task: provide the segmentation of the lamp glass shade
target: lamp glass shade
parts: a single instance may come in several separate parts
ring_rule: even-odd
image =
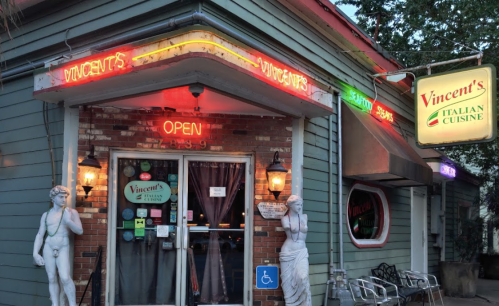
[[[83,186],[90,187],[94,187],[96,184],[100,170],[100,168],[93,167],[89,166],[84,166],[80,165],[80,175],[79,173],[80,185]]]
[[[273,192],[276,191],[280,192],[284,189],[287,172],[276,171],[276,172],[269,171],[267,172],[268,176],[269,190]]]

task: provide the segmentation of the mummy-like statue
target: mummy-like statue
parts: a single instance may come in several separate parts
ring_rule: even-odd
[[[280,258],[282,287],[286,306],[312,306],[310,289],[308,252],[305,242],[308,230],[307,223],[307,215],[302,214],[303,202],[301,197],[292,194],[288,199],[286,203],[289,209],[288,213],[281,218],[281,224],[286,234],[287,238],[281,248]]]
[[[83,232],[82,224],[78,212],[74,209],[66,207],[66,200],[70,193],[69,189],[63,186],[56,186],[50,190],[50,197],[53,203],[53,207],[42,215],[39,229],[34,242],[33,255],[35,264],[39,266],[45,266],[48,277],[50,298],[52,302],[52,306],[64,306],[60,299],[61,288],[64,291],[70,306],[76,306],[75,287],[70,275],[69,241],[69,236],[71,232],[81,235]],[[39,253],[45,237],[45,242],[42,253],[43,257]]]

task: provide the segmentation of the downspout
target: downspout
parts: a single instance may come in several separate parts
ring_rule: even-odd
[[[329,278],[326,283],[326,291],[324,301],[324,305],[329,305],[329,299],[338,299],[342,300],[345,295],[341,293],[346,293],[348,297],[349,295],[346,284],[347,278],[347,274],[343,267],[343,232],[342,225],[343,221],[342,214],[342,137],[341,120],[342,116],[341,109],[341,92],[337,92],[337,125],[338,161],[338,176],[337,180],[338,188],[338,195],[337,200],[339,211],[338,215],[339,219],[339,250],[340,262],[339,269],[335,268],[334,261],[334,249],[333,245],[334,241],[333,234],[334,227],[333,216],[333,189],[330,182],[329,195],[330,229],[329,227],[330,235]],[[329,178],[331,179],[333,175],[332,167],[333,157],[332,143],[333,135],[332,126],[333,128],[332,114],[329,118]]]
[[[338,180],[337,178],[338,184],[338,201],[339,221],[338,219],[339,227],[339,249],[340,265],[340,269],[344,270],[343,249],[343,211],[342,207],[343,203],[342,194],[342,117],[341,106],[342,102],[341,97],[341,92],[338,95],[338,121],[337,125],[338,137]]]
[[[445,216],[446,208],[446,181],[442,181],[442,193],[441,208],[442,228],[442,232],[441,236],[442,238],[441,257],[441,261],[445,261],[446,233],[446,214]]]
[[[334,269],[335,271],[334,262],[334,243],[333,232],[334,228],[333,215],[333,189],[332,184],[333,183],[329,182],[329,234],[330,232],[329,239],[330,251],[329,258],[329,279],[334,281]],[[333,143],[332,145],[333,137],[333,123],[332,114],[329,117],[329,176],[329,180],[331,180],[333,173]]]
[[[342,139],[341,132],[342,134],[341,125],[341,93],[337,93],[337,98],[337,130],[338,138],[337,136],[338,150],[338,177],[337,181],[338,187],[338,196],[337,200],[339,211],[339,250],[340,262],[339,269],[335,269],[334,260],[334,242],[333,233],[334,229],[333,214],[333,188],[329,187],[329,198],[330,226],[330,256],[329,260],[330,266],[330,280],[334,281],[334,276],[336,272],[343,271],[343,240],[342,217]],[[329,118],[329,170],[329,178],[332,178],[333,174],[332,168],[333,156],[332,142],[333,138],[333,131],[332,129],[333,125],[332,114]]]

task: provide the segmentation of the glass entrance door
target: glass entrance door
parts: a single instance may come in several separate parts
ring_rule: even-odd
[[[113,176],[110,188],[111,196],[109,229],[111,241],[108,260],[109,270],[108,283],[110,290],[108,297],[109,305],[212,305],[217,304],[244,305],[248,304],[249,284],[246,276],[250,274],[248,236],[246,217],[249,208],[250,188],[246,184],[251,181],[249,174],[250,157],[232,157],[192,156],[152,153],[124,152],[113,154],[112,161]]]
[[[179,205],[178,196],[179,188],[178,184],[180,159],[171,158],[159,159],[147,155],[118,158],[115,174],[117,185],[115,192],[116,201],[115,220],[115,241],[114,256],[115,260],[114,287],[114,305],[176,305],[178,298],[177,287],[179,274],[179,266],[176,259],[180,257],[177,246],[178,225],[177,214]]]
[[[208,158],[201,160],[195,157],[189,157],[184,160],[185,184],[184,203],[186,203],[188,222],[187,278],[186,305],[212,305],[219,304],[244,305],[245,295],[245,245],[246,213],[248,189],[246,185],[246,173],[249,165],[243,160],[222,160],[214,158]]]

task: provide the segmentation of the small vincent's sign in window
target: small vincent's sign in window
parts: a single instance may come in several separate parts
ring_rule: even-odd
[[[387,242],[390,221],[388,204],[384,193],[381,189],[358,183],[352,187],[348,198],[347,211],[348,231],[355,245],[359,247],[381,247]]]
[[[379,235],[380,223],[382,219],[381,216],[382,211],[381,204],[378,196],[374,193],[357,189],[353,191],[350,197],[348,205],[348,216],[352,235],[357,239],[374,239]]]

